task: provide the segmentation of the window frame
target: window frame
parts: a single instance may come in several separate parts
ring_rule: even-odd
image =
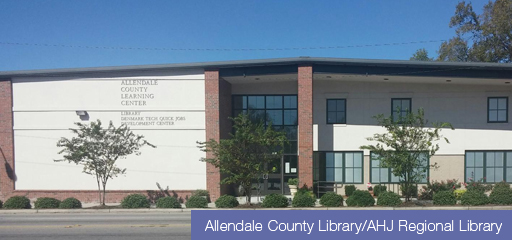
[[[327,99],[326,100],[326,124],[332,125],[335,124],[346,124],[347,122],[347,99],[345,98],[329,98]],[[345,111],[329,111],[329,101],[341,101],[339,100],[343,100],[344,104],[344,107]],[[329,112],[336,112],[334,113],[343,112],[344,114],[344,122],[329,122],[329,117],[328,119]],[[336,103],[337,105],[337,102]]]
[[[399,100],[401,101],[405,100],[409,100],[409,105],[408,112],[409,114],[412,113],[412,98],[391,98],[391,117],[394,121],[395,118],[394,118],[396,109],[393,108],[393,103],[395,100]],[[403,112],[402,108],[401,110],[400,108],[400,113]]]
[[[487,123],[508,123],[509,107],[509,101],[508,96],[492,96],[487,98]],[[505,99],[506,106],[505,111],[505,120],[503,121],[495,120],[497,121],[491,121],[490,118],[490,111],[491,111],[490,107],[490,103],[491,99],[497,99],[497,100],[501,99]],[[498,111],[501,109],[495,109]]]
[[[381,169],[384,167],[373,167],[372,154],[374,152],[370,152],[369,159],[369,166],[370,164],[369,173],[369,182],[373,184],[399,184],[400,182],[401,181],[396,182],[392,181],[393,177],[393,172],[392,174],[391,168],[387,168],[388,170],[388,181],[384,182],[374,182],[372,180],[372,175],[373,177],[372,169],[374,168]],[[427,152],[427,154],[428,156],[426,168],[427,168],[426,177],[426,182],[421,182],[417,184],[424,184],[428,183],[430,175],[430,157]],[[400,177],[395,176],[395,177],[400,178]]]
[[[326,155],[327,153],[331,153],[335,154],[338,153],[342,153],[342,166],[341,168],[343,173],[342,180],[343,181],[339,182],[334,181],[334,182],[338,183],[349,184],[364,184],[364,178],[365,170],[364,172],[365,167],[364,152],[362,151],[315,151],[313,156],[317,155],[321,158],[322,155],[326,161]],[[360,153],[361,155],[361,167],[347,167],[352,169],[356,168],[360,168],[361,170],[361,177],[360,181],[348,182],[346,182],[346,154],[348,153]],[[315,162],[314,160],[313,163],[313,181],[319,181],[321,180],[315,179],[316,170],[320,173],[320,167],[315,167]],[[328,169],[325,165],[324,171]],[[328,181],[324,180],[326,182],[331,182],[333,181]],[[331,167],[335,169],[338,167]],[[316,161],[319,161],[320,159],[317,159]]]
[[[507,179],[507,168],[510,168],[511,172],[512,170],[512,164],[511,166],[507,166],[507,153],[511,152],[511,157],[512,155],[512,149],[510,150],[466,150],[464,156],[464,182],[467,182],[468,178],[467,173],[467,153],[483,153],[482,176],[484,184],[485,183],[495,184],[501,182],[501,181],[495,182],[497,181],[489,182],[487,180],[487,153],[492,152],[497,153],[495,152],[499,152],[503,153],[503,181],[507,182],[508,183],[512,183],[512,179]],[[475,181],[479,181],[481,179],[472,179]],[[491,168],[496,168],[496,166],[495,166]]]

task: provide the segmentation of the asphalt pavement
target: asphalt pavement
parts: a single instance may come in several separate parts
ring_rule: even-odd
[[[173,212],[161,213],[157,212],[155,213],[69,213],[7,214],[0,214],[0,240],[23,239],[34,239],[43,240],[50,239],[54,240],[67,239],[73,240],[76,239],[99,239],[114,240],[121,239],[125,240],[134,239],[164,239],[169,240],[180,239],[191,239],[191,212]]]

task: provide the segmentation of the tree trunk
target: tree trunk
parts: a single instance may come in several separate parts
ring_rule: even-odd
[[[102,202],[101,190],[100,181],[97,175],[98,194],[99,196],[100,205],[104,205],[104,202]]]
[[[252,193],[251,185],[247,185],[243,186],[243,187],[246,194],[246,203],[250,205],[251,205],[251,201]]]
[[[106,191],[106,183],[103,183],[103,205],[105,205]]]

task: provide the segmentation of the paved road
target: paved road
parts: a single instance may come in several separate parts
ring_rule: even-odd
[[[50,239],[54,240],[67,239],[105,239],[109,240],[124,239],[164,239],[168,240],[181,239],[191,239],[191,216],[190,212],[178,212],[174,213],[138,213],[134,214],[126,213],[77,213],[55,214],[4,214],[0,215],[0,240],[21,239],[36,239],[41,240]]]

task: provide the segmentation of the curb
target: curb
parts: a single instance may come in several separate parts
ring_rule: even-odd
[[[305,208],[247,208],[229,209],[207,208],[203,209],[199,208],[165,209],[30,209],[8,210],[0,210],[0,215],[13,214],[37,214],[39,213],[44,214],[53,213],[57,214],[62,213],[82,213],[86,214],[103,213],[110,213],[114,214],[119,213],[171,213],[182,212],[189,213],[193,210],[213,211],[218,210],[230,210],[234,211],[241,210],[261,210],[265,211],[272,210],[270,211],[279,210],[319,210],[323,211],[328,210],[391,210],[397,210],[401,211],[408,210],[512,210],[512,206],[456,206],[458,207],[450,206],[445,207],[368,207],[343,207],[327,208],[323,207]]]

